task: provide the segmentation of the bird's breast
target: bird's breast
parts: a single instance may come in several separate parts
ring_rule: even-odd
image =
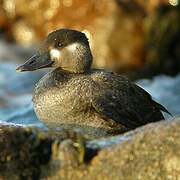
[[[67,123],[76,117],[79,117],[80,120],[82,118],[78,116],[83,116],[84,114],[88,115],[88,111],[90,111],[90,99],[91,90],[90,85],[88,88],[88,83],[84,84],[83,84],[77,80],[74,81],[66,83],[59,83],[58,85],[52,84],[54,85],[48,85],[45,83],[40,82],[34,91],[33,100],[34,108],[36,113],[39,118],[40,119],[44,121],[66,121],[66,124]]]

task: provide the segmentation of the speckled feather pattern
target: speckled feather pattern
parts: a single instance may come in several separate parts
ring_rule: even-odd
[[[128,80],[127,78],[114,73],[101,70],[95,70],[91,69],[92,60],[93,60],[88,40],[84,33],[75,30],[65,29],[59,29],[49,34],[42,45],[37,55],[28,61],[23,65],[18,68],[18,70],[30,71],[45,67],[52,67],[56,69],[54,70],[44,76],[38,83],[35,88],[33,96],[34,109],[39,119],[45,122],[46,125],[54,127],[63,127],[71,129],[75,127],[85,130],[84,133],[99,137],[100,136],[110,135],[120,133],[148,123],[158,121],[164,119],[161,110],[168,112],[164,107],[152,100],[151,96],[144,90]]]
[[[46,123],[53,123],[64,126],[75,127],[83,127],[90,128],[90,131],[94,130],[98,128],[102,130],[102,136],[111,133],[115,133],[134,128],[147,123],[163,119],[162,113],[155,107],[151,98],[144,90],[129,82],[127,78],[113,73],[99,70],[92,70],[91,72],[79,74],[66,71],[61,69],[56,69],[43,77],[36,86],[33,98],[34,108],[38,117]]]

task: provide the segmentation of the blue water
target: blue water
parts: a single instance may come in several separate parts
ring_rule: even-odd
[[[9,63],[1,63],[0,66],[0,122],[20,124],[21,125],[30,125],[39,127],[43,127],[42,123],[38,120],[33,110],[32,101],[31,103],[32,95],[32,91],[36,82],[42,77],[44,73],[40,71],[35,72],[19,73],[15,71],[17,64]],[[136,83],[141,86],[149,92],[153,97],[157,101],[165,106],[172,114],[176,116],[180,115],[180,75],[173,78],[166,76],[158,76],[151,80],[141,80]]]
[[[42,77],[44,73],[40,72],[26,73],[17,73],[15,70],[17,66],[17,64],[7,63],[4,63],[0,64],[0,122],[5,122],[18,124],[27,125],[31,125],[39,127],[43,127],[42,123],[38,120],[33,110],[32,101],[31,102],[32,97],[32,93],[35,83]]]
[[[158,75],[160,76],[155,77],[151,80],[146,80],[148,79],[138,81],[137,84],[144,88],[147,91],[152,95],[153,99],[160,103],[167,108],[170,113],[175,117],[180,116],[180,74],[179,74],[175,77],[171,77],[163,75]],[[165,117],[169,118],[170,116],[167,114],[165,114]]]

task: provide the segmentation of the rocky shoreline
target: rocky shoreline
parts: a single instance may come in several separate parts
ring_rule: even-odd
[[[1,125],[0,128],[0,179],[4,180],[17,179],[46,179],[50,180],[67,179],[121,179],[125,179],[129,180],[134,179],[146,179],[150,180],[157,179],[167,179],[176,180],[180,178],[180,134],[180,117],[169,121],[162,121],[157,123],[153,123],[129,132],[123,135],[93,140],[90,140],[79,132],[76,131],[72,132],[65,130],[59,131],[59,135],[54,132],[49,132],[37,129],[10,125]]]

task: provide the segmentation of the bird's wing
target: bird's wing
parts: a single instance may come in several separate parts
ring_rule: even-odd
[[[151,122],[160,120],[164,118],[158,107],[156,107],[154,102],[149,94],[144,90],[138,86],[132,83],[126,78],[122,76],[115,74],[111,73],[105,73],[103,74],[94,76],[93,79],[95,83],[94,83],[92,99],[92,106],[95,110],[97,112],[105,119],[111,119],[129,128],[134,128]]]

